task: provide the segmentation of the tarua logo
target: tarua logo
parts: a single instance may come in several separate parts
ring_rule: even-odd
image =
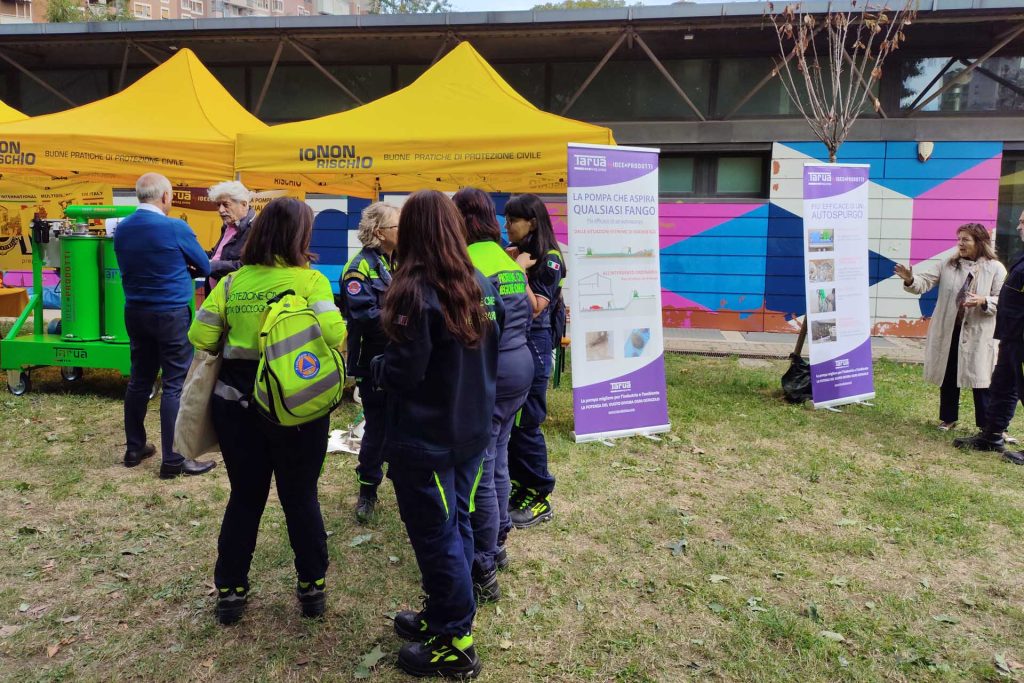
[[[600,155],[590,155],[574,154],[574,162],[577,167],[592,168],[607,168],[607,161],[605,157]]]
[[[317,356],[311,352],[306,351],[300,354],[296,359],[294,365],[294,370],[297,376],[303,379],[312,379],[319,373],[320,367],[320,362]]]
[[[808,181],[814,183],[819,183],[832,182],[832,176],[830,171],[817,172],[813,171],[808,171]]]

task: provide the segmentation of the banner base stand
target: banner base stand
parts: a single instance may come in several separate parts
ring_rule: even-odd
[[[876,397],[875,391],[869,393],[836,399],[829,401],[814,403],[813,406],[816,410],[823,409],[831,410],[833,412],[842,412],[835,409],[836,407],[849,404],[861,404],[873,407],[873,404],[867,403],[867,401]]]
[[[572,436],[577,444],[599,441],[608,445],[615,445],[609,442],[612,439],[624,438],[634,436],[641,436],[661,441],[656,437],[652,437],[652,435],[663,433],[671,431],[671,424],[663,425],[597,433],[587,434],[582,435],[572,432]]]

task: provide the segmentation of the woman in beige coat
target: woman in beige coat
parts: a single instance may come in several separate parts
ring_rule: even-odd
[[[957,421],[961,386],[973,389],[976,423],[980,429],[985,425],[989,386],[995,362],[997,342],[993,338],[998,295],[1006,275],[1006,269],[996,258],[991,235],[983,225],[971,222],[957,228],[958,251],[948,260],[915,273],[911,267],[896,264],[894,271],[903,281],[905,291],[920,295],[938,286],[938,300],[930,323],[926,344],[924,375],[926,381],[940,386],[939,430],[948,431]]]

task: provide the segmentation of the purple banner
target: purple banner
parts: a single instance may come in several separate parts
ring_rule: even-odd
[[[853,350],[822,362],[812,363],[811,368],[813,399],[815,403],[830,403],[846,398],[874,394],[871,344],[869,339]]]
[[[572,146],[569,151],[568,164],[568,183],[570,187],[583,188],[620,184],[645,176],[658,170],[658,156],[656,152],[650,152],[596,149]]]
[[[805,166],[804,200],[817,199],[832,197],[845,194],[868,182],[869,167],[861,167],[826,165],[817,166],[809,164]]]
[[[577,434],[603,433],[628,430],[643,431],[643,427],[655,427],[668,425],[667,400],[665,383],[664,356],[662,355],[642,368],[612,380],[574,388],[575,429]]]

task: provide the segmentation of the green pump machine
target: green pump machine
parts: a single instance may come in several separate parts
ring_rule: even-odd
[[[28,305],[5,338],[0,343],[0,369],[7,372],[8,390],[15,395],[23,395],[31,389],[31,370],[48,366],[60,367],[62,376],[67,382],[81,379],[84,368],[118,370],[123,376],[130,373],[130,352],[124,320],[125,299],[112,237],[91,235],[88,229],[88,220],[125,217],[136,210],[131,206],[71,206],[65,208],[65,218],[57,220],[34,219],[32,225],[33,293]],[[61,318],[44,327],[42,273],[44,265],[59,266],[61,285]],[[22,328],[31,314],[33,318],[33,333],[22,335]]]

